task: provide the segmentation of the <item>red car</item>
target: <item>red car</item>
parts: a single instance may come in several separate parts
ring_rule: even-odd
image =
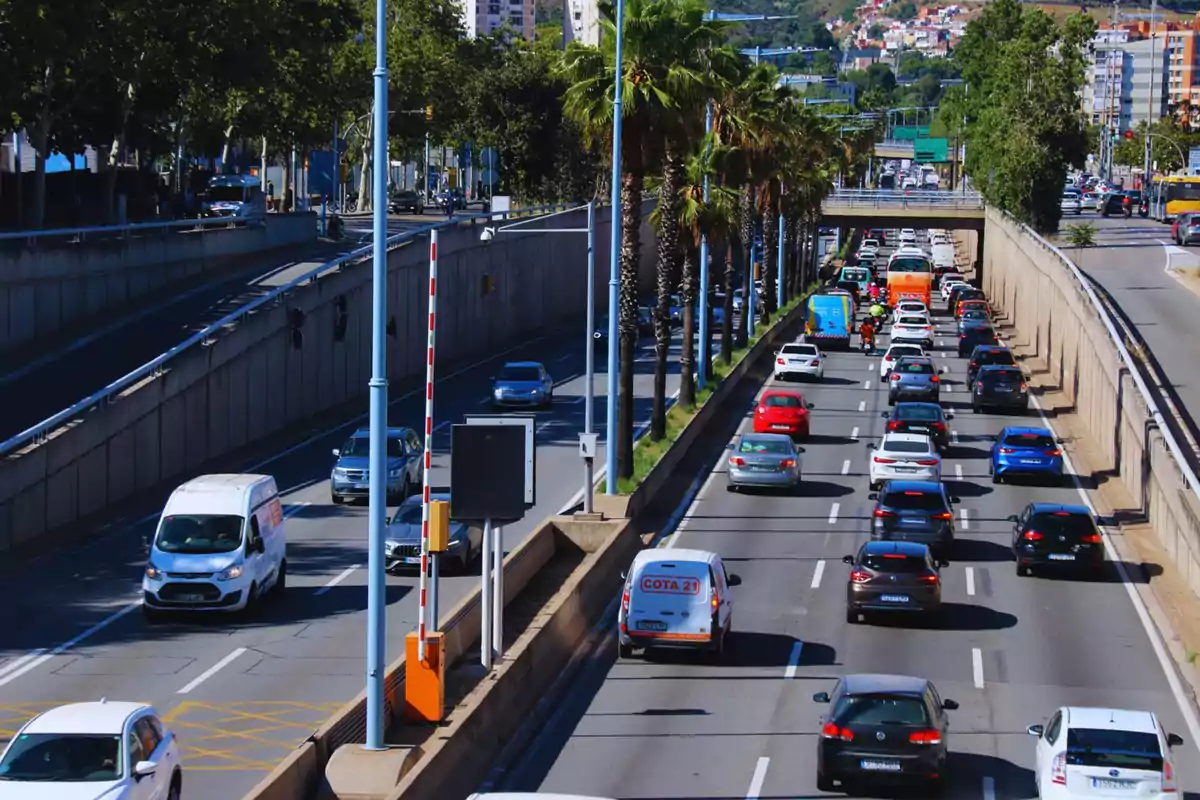
[[[761,396],[755,408],[753,420],[753,429],[755,433],[785,433],[796,439],[802,439],[808,437],[810,430],[809,411],[814,405],[806,402],[804,397],[800,392],[792,390],[768,389]]]

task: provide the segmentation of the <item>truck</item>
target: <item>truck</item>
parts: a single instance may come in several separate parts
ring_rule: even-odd
[[[850,296],[838,293],[813,295],[808,301],[805,331],[806,339],[825,348],[849,349],[854,319]]]
[[[934,244],[931,249],[931,253],[933,264],[936,269],[951,269],[955,267],[955,248],[953,244]]]

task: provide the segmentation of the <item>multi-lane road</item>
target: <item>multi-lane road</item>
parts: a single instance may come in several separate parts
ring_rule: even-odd
[[[0,612],[0,740],[5,740],[33,713],[64,702],[106,698],[151,701],[182,740],[187,796],[202,798],[238,798],[365,685],[366,505],[332,506],[327,483],[334,449],[363,419],[301,441],[288,442],[243,469],[274,474],[284,494],[290,575],[285,597],[240,619],[220,615],[148,625],[139,613],[141,572],[145,563],[145,539],[152,534],[157,517],[120,522],[79,547],[0,567],[6,600]],[[537,414],[537,504],[522,522],[504,527],[505,545],[510,551],[544,519],[576,501],[585,481],[577,444],[584,418],[584,329],[557,331],[477,363],[443,370],[436,385],[435,487],[449,483],[449,426],[470,413],[490,413],[490,378],[505,360],[542,360],[556,381],[554,408]],[[402,654],[404,635],[414,628],[417,609],[414,576],[388,578],[388,661]],[[422,427],[425,392],[418,390],[393,393],[389,423]],[[637,420],[648,420],[653,380],[653,350],[645,345],[639,352],[635,382]],[[442,588],[442,610],[448,610],[479,578],[447,577]],[[598,353],[597,418],[603,442],[605,359]],[[671,375],[668,392],[676,392],[677,376]]]
[[[937,621],[848,625],[844,614],[848,566],[840,560],[867,539],[873,506],[867,495],[868,443],[881,439],[888,400],[878,374],[878,358],[856,353],[828,353],[825,379],[802,389],[815,407],[803,465],[805,481],[799,496],[729,493],[720,462],[660,546],[715,550],[744,582],[734,590],[734,621],[727,664],[713,665],[685,654],[618,661],[613,630],[598,643],[567,695],[527,748],[492,774],[495,788],[634,798],[816,798],[815,753],[823,706],[812,701],[813,692],[830,690],[840,674],[870,672],[925,676],[962,707],[951,714],[947,797],[992,799],[1036,797],[1032,776],[1034,744],[1025,727],[1042,722],[1061,704],[1154,710],[1166,728],[1187,740],[1175,759],[1183,786],[1200,793],[1200,753],[1180,696],[1173,691],[1142,616],[1114,568],[1101,580],[1064,577],[1017,577],[1010,554],[1011,524],[1004,519],[1034,500],[1081,502],[1078,488],[990,483],[986,462],[991,437],[1007,424],[1039,424],[1035,418],[971,413],[964,386],[965,360],[955,355],[953,321],[941,315],[936,357],[947,368],[942,405],[955,412],[952,445],[944,458],[943,476],[957,497],[957,545],[943,574],[943,612]]]

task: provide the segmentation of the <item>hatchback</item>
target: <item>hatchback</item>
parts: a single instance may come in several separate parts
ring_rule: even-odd
[[[893,321],[897,321],[901,317],[907,315],[928,315],[929,311],[924,302],[916,300],[901,300],[893,310]]]
[[[879,674],[852,674],[841,677],[832,692],[819,692],[813,695],[814,702],[832,705],[831,712],[821,718],[821,733],[817,745],[817,790],[825,792],[836,791],[835,784],[846,792],[848,784],[865,781],[922,785],[930,796],[940,794],[945,784],[948,746],[948,719],[945,712],[957,709],[959,704],[949,699],[943,700],[932,683],[925,678]]]
[[[963,311],[959,318],[958,324],[960,334],[963,329],[965,322],[969,328],[971,323],[978,324],[991,324],[991,318],[986,309],[980,309],[968,308]]]
[[[384,547],[386,572],[420,569],[422,547],[422,534],[424,522],[424,496],[414,496],[402,503],[386,525]],[[449,547],[441,556],[439,566],[448,572],[452,570],[464,575],[482,553],[482,529],[460,520],[449,519]],[[450,503],[450,493],[430,493],[429,500]]]
[[[886,481],[894,479],[941,481],[941,459],[931,438],[925,434],[915,433],[889,432],[884,435],[879,445],[870,442],[867,446],[873,453],[869,467],[869,487],[876,490]]]
[[[917,344],[905,343],[892,343],[881,359],[879,369],[880,379],[886,379],[894,365],[899,359],[908,356],[922,358],[926,356],[924,349]]]
[[[1049,429],[1010,426],[1002,429],[990,451],[989,470],[993,483],[1002,483],[1006,478],[1014,476],[1026,476],[1049,477],[1059,482],[1064,476],[1064,461],[1061,446],[1063,440],[1055,438]]]
[[[890,340],[894,343],[915,343],[927,349],[932,348],[934,337],[933,327],[929,317],[925,314],[912,313],[899,316],[896,320],[890,332]]]
[[[970,360],[967,366],[967,383],[973,382],[980,367],[990,365],[1006,366],[1015,367],[1016,363],[1011,351],[1007,348],[997,345],[980,345],[970,352]]]
[[[972,412],[979,413],[988,408],[999,408],[1024,414],[1028,412],[1029,404],[1028,386],[1019,367],[1012,366],[988,365],[979,368],[971,387]]]
[[[948,566],[948,561],[934,559],[927,545],[910,542],[871,541],[862,545],[857,554],[843,556],[843,562],[851,566],[847,587],[847,623],[856,624],[870,612],[935,613],[940,610],[941,600],[940,568]]]
[[[999,346],[999,340],[995,331],[989,323],[972,322],[963,326],[959,335],[958,348],[959,357],[965,357],[972,353],[978,346]]]
[[[731,453],[728,459],[728,489],[733,492],[743,487],[777,488],[790,489],[797,487],[801,479],[802,467],[799,454],[803,452],[803,448],[797,448],[788,436],[779,434],[745,433],[727,446]]]
[[[498,376],[493,378],[492,395],[492,404],[495,409],[518,407],[551,408],[553,401],[554,381],[541,363],[529,361],[505,363]]]
[[[775,353],[774,378],[778,381],[806,378],[819,380],[823,378],[824,366],[824,360],[820,351],[815,344],[805,343],[791,343],[785,345]]]
[[[963,313],[967,310],[980,310],[985,312],[989,311],[987,302],[981,298],[960,298],[955,306],[955,315],[956,319],[961,319]]]
[[[904,402],[896,405],[888,412],[882,412],[881,416],[888,420],[886,427],[887,432],[912,433],[929,436],[940,451],[948,448],[950,436],[947,421],[953,418],[953,413],[944,411],[938,403],[912,402]]]
[[[939,402],[940,376],[946,369],[935,367],[931,358],[903,357],[893,366],[888,383],[888,406],[904,400],[917,400],[931,402]]]
[[[887,541],[912,541],[926,544],[938,555],[948,552],[954,541],[955,525],[952,504],[958,502],[958,498],[949,496],[943,483],[930,481],[891,480],[885,483],[879,492],[869,494],[868,499],[875,501],[871,539]]]
[[[763,392],[754,410],[753,427],[755,433],[776,433],[789,435],[795,438],[806,438],[810,432],[810,424],[808,412],[813,406],[799,392],[779,389],[769,389]]]
[[[1028,504],[1020,515],[1010,515],[1007,519],[1013,523],[1012,547],[1016,560],[1016,573],[1022,576],[1031,574],[1033,569],[1047,566],[1090,569],[1097,572],[1103,567],[1105,558],[1103,541],[1090,510],[1086,506],[1040,502]]]

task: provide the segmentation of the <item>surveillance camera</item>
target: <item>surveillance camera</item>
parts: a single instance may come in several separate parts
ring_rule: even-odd
[[[480,235],[480,240],[486,242],[491,241],[495,235],[497,229],[490,227],[484,227]]]

